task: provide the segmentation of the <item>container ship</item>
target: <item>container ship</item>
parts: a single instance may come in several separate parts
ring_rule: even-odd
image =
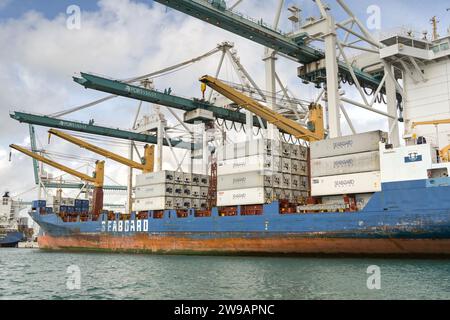
[[[92,197],[74,199],[58,196],[34,201],[30,215],[40,227],[39,247],[48,250],[81,250],[180,254],[293,255],[450,255],[450,182],[449,173],[450,76],[450,34],[441,38],[437,33],[437,18],[433,19],[433,37],[416,35],[411,31],[375,39],[342,0],[335,1],[349,17],[344,24],[335,23],[332,10],[319,0],[313,1],[321,15],[302,22],[299,7],[288,7],[294,32],[282,33],[260,21],[251,20],[229,8],[224,0],[166,0],[157,2],[265,46],[266,92],[260,90],[238,58],[232,44],[226,42],[202,56],[146,76],[123,81],[82,73],[73,80],[85,88],[183,111],[184,120],[171,111],[179,123],[177,128],[200,129],[201,141],[187,141],[167,135],[167,124],[159,111],[133,126],[132,132],[54,118],[16,112],[10,116],[21,122],[50,127],[49,133],[135,170],[140,170],[133,185],[130,172],[126,213],[104,210],[103,199],[105,161],[97,161],[94,176],[78,172],[16,145],[11,147],[40,161],[77,177],[92,188]],[[223,54],[216,76],[202,76],[201,83],[202,99],[189,99],[177,96],[169,89],[159,91],[153,88],[152,76],[170,73],[218,52]],[[275,72],[276,54],[301,63],[296,73],[304,84],[314,84],[319,97],[305,106],[296,103]],[[122,157],[57,129],[94,134],[148,143],[141,162],[133,161],[132,157]],[[389,129],[357,133],[343,102],[385,118]],[[190,151],[191,159],[203,159],[200,170],[181,170],[181,160],[176,171],[163,170],[163,147],[178,148]],[[243,85],[230,84],[217,79],[224,56],[230,59]],[[246,142],[228,143],[223,132],[229,122],[247,128]],[[361,102],[345,96],[344,89],[357,87]],[[352,134],[342,135],[341,124],[346,120]],[[309,45],[318,39],[322,40],[320,50]],[[349,55],[344,52],[349,48],[363,53]],[[208,135],[219,126],[222,135]],[[262,133],[257,139],[252,133],[255,127]],[[278,97],[276,91],[277,82],[284,97]],[[400,134],[401,122],[405,128],[402,142]],[[211,97],[204,97],[208,86],[211,90]],[[211,100],[212,91],[220,98]],[[342,28],[347,35],[341,39]],[[319,104],[323,99],[326,109]]]
[[[135,209],[130,215],[109,212],[89,213],[89,201],[75,200],[73,208],[59,206],[57,214],[43,201],[35,201],[31,217],[40,225],[42,233],[38,238],[40,249],[98,250],[128,252],[200,254],[316,254],[443,255],[450,254],[450,188],[448,174],[450,163],[438,163],[436,154],[428,144],[416,145],[394,148],[385,143],[386,134],[378,131],[352,136],[348,136],[312,143],[310,149],[302,146],[265,140],[259,140],[226,146],[218,151],[217,178],[217,206],[208,211],[208,176],[186,174],[168,171],[137,175]],[[237,158],[241,147],[248,155]],[[171,207],[180,209],[158,210],[163,207]],[[307,173],[310,166],[312,176]]]

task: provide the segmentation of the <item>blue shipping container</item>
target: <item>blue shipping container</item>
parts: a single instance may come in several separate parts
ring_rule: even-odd
[[[44,200],[35,200],[33,201],[32,202],[32,208],[45,208],[46,206],[46,201]]]

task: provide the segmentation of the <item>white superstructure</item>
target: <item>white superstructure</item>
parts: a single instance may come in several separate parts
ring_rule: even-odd
[[[0,229],[7,230],[14,230],[18,228],[19,214],[20,210],[24,208],[19,202],[12,200],[12,199],[7,192],[3,196],[0,205]]]
[[[380,50],[381,59],[392,63],[402,69],[403,88],[404,94],[403,100],[405,127],[405,134],[408,144],[413,144],[414,137],[424,136],[429,143],[441,149],[450,144],[450,125],[439,125],[438,129],[432,125],[413,128],[413,123],[418,122],[436,120],[450,119],[450,35],[432,41],[425,39],[419,39],[411,36],[397,35],[381,41],[386,46]]]

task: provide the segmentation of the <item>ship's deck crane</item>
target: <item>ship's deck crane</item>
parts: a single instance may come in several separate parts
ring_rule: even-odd
[[[439,137],[439,133],[438,129],[439,125],[448,124],[450,124],[450,119],[443,119],[441,120],[434,120],[418,122],[413,122],[412,125],[412,129],[414,129],[418,126],[433,125],[436,127],[436,134],[438,139]],[[450,145],[448,145],[439,151],[440,157],[443,162],[449,162],[450,158],[449,151],[450,153]]]
[[[86,174],[82,173],[51,160],[17,145],[11,144],[10,148],[14,149],[31,157],[36,160],[44,163],[78,178],[86,182],[92,183],[94,185],[93,200],[93,209],[92,211],[94,215],[99,215],[103,208],[103,196],[104,174],[104,161],[96,161],[96,168],[92,177]]]
[[[308,141],[314,141],[323,140],[324,138],[323,111],[321,106],[313,104],[310,107],[309,123],[307,128],[296,122],[281,115],[256,101],[241,93],[217,79],[206,75],[199,79],[200,81],[240,106],[261,117],[261,118],[274,125],[286,133],[290,134],[294,137]]]
[[[135,169],[141,170],[145,173],[154,172],[154,145],[145,145],[144,150],[144,156],[141,163],[139,163],[94,145],[72,136],[66,133],[53,129],[49,129],[49,139],[52,134],[59,137],[80,147],[88,150],[122,164]]]

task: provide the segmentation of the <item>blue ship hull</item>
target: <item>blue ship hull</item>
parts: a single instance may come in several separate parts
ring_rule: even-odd
[[[21,241],[25,238],[24,237],[23,233],[14,231],[12,232],[8,232],[3,236],[4,237],[0,236],[0,247],[16,247],[20,241]]]
[[[262,214],[249,216],[240,215],[232,216],[220,216],[217,208],[213,209],[210,217],[195,217],[195,211],[190,209],[188,217],[179,218],[174,210],[165,211],[162,218],[155,218],[151,210],[147,219],[137,219],[134,213],[129,220],[120,220],[118,216],[112,220],[108,220],[106,215],[101,215],[97,221],[64,222],[55,214],[43,215],[32,213],[33,219],[41,226],[43,233],[39,238],[40,247],[47,249],[71,249],[171,253],[268,254],[375,254],[450,255],[450,179],[440,179],[384,184],[381,192],[375,193],[365,208],[359,212],[314,213],[280,214],[280,204],[276,202],[264,206]]]

